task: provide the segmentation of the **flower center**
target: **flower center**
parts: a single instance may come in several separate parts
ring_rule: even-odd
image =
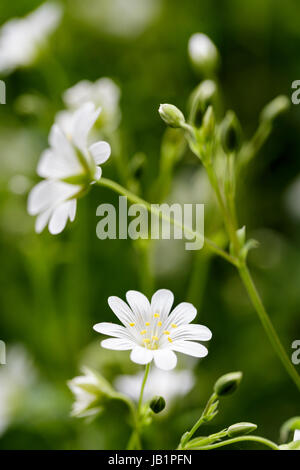
[[[149,319],[149,321],[145,322],[145,328],[140,331],[140,333],[143,337],[142,342],[144,347],[151,350],[156,350],[159,346],[159,341],[162,335],[166,335],[169,342],[172,343],[171,332],[167,330],[162,330],[161,328],[163,324],[160,318],[160,313],[154,313],[153,318]],[[171,328],[175,328],[178,326],[172,322]]]

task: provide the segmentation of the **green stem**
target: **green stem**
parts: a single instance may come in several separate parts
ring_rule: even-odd
[[[266,311],[259,294],[256,288],[246,263],[242,263],[238,269],[239,273],[250,298],[263,326],[274,349],[281,361],[287,372],[290,376],[300,391],[300,377],[296,370],[292,364],[288,355],[283,347],[270,319]]]
[[[230,439],[217,443],[205,446],[199,446],[201,447],[195,445],[195,447],[191,446],[190,445],[189,449],[206,450],[210,450],[214,449],[228,445],[240,442],[247,441],[257,442],[262,444],[274,450],[280,450],[278,446],[273,442],[267,439],[263,438],[259,436],[242,436]]]
[[[120,194],[127,197],[131,202],[145,206],[148,212],[152,213],[162,219],[166,220],[174,225],[180,227],[186,233],[194,235],[196,239],[200,241],[204,241],[204,245],[208,247],[216,254],[222,257],[232,264],[237,266],[237,259],[229,254],[225,251],[218,247],[214,242],[207,238],[203,235],[193,231],[190,227],[188,227],[169,217],[160,211],[160,210],[141,198],[132,193],[122,186],[115,182],[109,179],[102,178],[95,184],[102,186],[107,187]]]
[[[142,409],[144,391],[146,383],[149,373],[150,367],[150,363],[149,363],[146,365],[145,372],[141,388],[139,400],[138,405],[138,413],[140,416],[141,412],[141,407]]]

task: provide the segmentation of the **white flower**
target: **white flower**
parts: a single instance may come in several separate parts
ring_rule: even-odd
[[[219,60],[219,55],[218,51],[216,47],[209,37],[204,34],[200,33],[196,33],[191,36],[188,43],[188,51],[190,59],[194,66],[200,70],[206,72],[213,72],[216,68],[218,64]]]
[[[117,297],[109,297],[108,302],[110,307],[124,326],[111,323],[100,323],[94,326],[95,331],[113,337],[113,338],[103,340],[101,344],[103,348],[118,350],[131,350],[131,360],[139,364],[149,364],[153,359],[157,367],[164,370],[169,370],[175,368],[177,361],[175,351],[196,357],[205,357],[208,352],[207,348],[195,341],[210,341],[212,334],[206,326],[189,323],[196,317],[197,311],[192,304],[184,302],[180,304],[170,313],[174,299],[172,292],[162,288],[153,295],[150,304],[148,300],[142,293],[135,291],[128,291],[126,297],[129,307],[124,301]]]
[[[74,395],[75,401],[72,407],[72,416],[78,417],[86,417],[95,415],[102,411],[104,403],[106,399],[113,398],[116,394],[108,382],[103,377],[86,367],[82,368],[83,375],[74,378],[68,382],[68,386]]]
[[[10,72],[14,70],[18,67],[26,66],[30,64],[35,60],[40,48],[47,37],[55,30],[59,23],[62,15],[61,7],[57,4],[45,3],[24,18],[12,19],[3,25],[0,31],[0,72]]]
[[[58,125],[54,124],[50,132],[49,141],[50,148],[42,154],[37,171],[40,176],[46,179],[37,184],[29,194],[28,203],[28,212],[32,215],[37,215],[36,226],[36,232],[41,232],[48,223],[50,233],[57,234],[63,230],[68,220],[74,221],[76,210],[76,198],[85,193],[93,183],[100,179],[102,172],[100,165],[110,157],[110,147],[108,143],[103,141],[88,145],[88,135],[99,115],[101,110],[95,108],[92,103],[87,103],[73,114],[72,124],[69,129],[71,133],[67,136]]]
[[[30,392],[35,381],[35,372],[31,361],[26,351],[20,346],[14,346],[8,349],[6,361],[6,365],[0,365],[0,435],[4,433],[9,426],[18,416],[22,409],[23,404],[25,400],[25,395]]]
[[[114,130],[120,122],[121,114],[119,106],[120,96],[120,88],[109,78],[104,77],[93,83],[87,80],[81,81],[64,92],[63,99],[67,107],[71,110],[75,110],[87,102],[93,102],[96,107],[101,107],[102,111],[97,123],[99,127],[103,127],[110,130]],[[64,119],[66,120],[68,114],[64,114]]]
[[[300,428],[299,430],[295,430],[294,435],[294,439],[292,440],[297,441],[299,440],[300,442]]]
[[[164,372],[158,369],[155,369],[150,372],[144,394],[146,400],[149,400],[156,395],[164,397],[169,406],[176,397],[185,396],[192,388],[195,382],[194,376],[192,372],[188,370]],[[135,375],[125,375],[117,377],[115,384],[116,389],[125,394],[130,396],[134,400],[138,401],[140,392],[141,385],[144,373],[140,373]]]

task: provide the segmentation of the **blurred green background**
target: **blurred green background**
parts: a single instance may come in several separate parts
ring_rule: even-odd
[[[0,449],[79,449],[124,448],[129,434],[125,408],[114,405],[90,425],[69,416],[72,398],[65,382],[77,374],[82,363],[92,365],[112,380],[120,373],[133,373],[140,369],[127,361],[128,352],[119,354],[105,351],[99,347],[99,338],[92,329],[93,323],[114,318],[106,303],[109,295],[124,297],[128,289],[143,290],[144,283],[139,260],[141,253],[130,241],[99,241],[96,236],[96,208],[102,202],[117,202],[116,196],[108,190],[96,188],[79,202],[76,220],[59,236],[52,236],[46,231],[40,235],[34,234],[34,221],[26,212],[27,193],[38,179],[35,170],[41,151],[47,147],[47,137],[56,113],[64,107],[61,97],[64,90],[83,79],[94,81],[101,77],[111,77],[121,89],[122,120],[118,132],[124,154],[130,159],[136,152],[144,152],[148,161],[141,177],[144,197],[150,193],[159,169],[160,144],[165,128],[157,112],[160,102],[170,102],[184,110],[190,93],[199,81],[189,62],[187,51],[188,38],[195,32],[204,32],[216,43],[222,58],[219,76],[225,107],[237,111],[247,139],[254,133],[261,108],[278,94],[291,94],[291,83],[300,77],[300,8],[298,0],[222,0],[199,0],[183,2],[179,0],[72,0],[64,2],[64,18],[49,41],[49,51],[32,66],[2,77],[7,87],[7,104],[0,107],[0,257],[1,261],[0,338],[10,347],[26,348],[29,364],[20,367],[20,375],[28,366],[33,375],[32,380],[16,380],[13,410],[4,423],[5,393],[0,406]],[[153,266],[156,288],[169,288],[174,292],[176,304],[189,298],[197,308],[199,322],[209,326],[213,333],[208,358],[195,364],[196,387],[166,415],[158,419],[146,433],[145,446],[156,448],[174,448],[181,434],[192,425],[219,375],[235,370],[244,371],[244,380],[237,394],[221,403],[221,414],[208,427],[209,433],[238,421],[249,421],[259,424],[258,433],[277,441],[279,428],[283,421],[299,413],[299,393],[283,369],[268,341],[235,271],[222,260],[209,257],[204,250],[195,255],[171,243],[154,247]],[[300,337],[300,194],[287,204],[287,193],[300,175],[300,108],[292,106],[290,112],[277,121],[271,137],[248,170],[241,184],[241,196],[238,202],[240,222],[247,225],[249,235],[259,240],[262,245],[249,257],[253,274],[271,317],[289,354],[292,342]],[[182,200],[203,202],[206,184],[202,177],[192,188],[191,182],[199,170],[199,163],[188,152],[175,170],[174,197],[180,192]],[[0,22],[26,14],[42,3],[34,0],[2,1],[0,7]],[[113,156],[104,169],[104,176],[119,180]],[[35,95],[37,106],[28,111],[24,103],[24,96]],[[196,268],[195,288],[190,289],[190,275]],[[4,367],[0,367],[0,387],[5,387]]]

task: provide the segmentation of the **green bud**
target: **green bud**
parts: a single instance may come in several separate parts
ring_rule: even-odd
[[[212,106],[209,106],[203,118],[202,129],[203,135],[206,141],[207,140],[212,140],[214,136],[215,128],[215,117],[214,112]]]
[[[232,425],[228,428],[227,433],[229,437],[236,437],[248,434],[256,430],[258,426],[252,423],[244,422],[240,422],[242,423],[237,423],[233,425]]]
[[[217,381],[214,386],[214,390],[218,397],[229,395],[233,393],[238,387],[241,381],[242,377],[242,372],[233,372],[224,375],[220,377]]]
[[[161,104],[159,108],[159,113],[161,117],[166,123],[169,126],[174,128],[178,128],[182,127],[185,123],[185,118],[183,114],[176,106],[169,104]]]
[[[260,115],[260,120],[263,121],[272,121],[276,118],[281,114],[287,111],[290,107],[290,101],[288,97],[284,95],[280,95],[273,100],[264,107]]]
[[[237,152],[240,148],[241,144],[241,127],[239,122],[234,112],[232,111],[228,111],[225,117],[221,126],[221,141],[224,152],[228,154],[233,152]]]
[[[161,396],[155,396],[151,401],[149,405],[152,411],[157,414],[164,410],[164,409],[166,405],[165,399]]]
[[[219,63],[219,53],[214,43],[210,39],[209,37],[204,34],[200,33],[196,33],[191,36],[189,40],[188,47],[188,53],[192,64],[196,70],[205,75],[210,75],[214,73],[218,67]]]

